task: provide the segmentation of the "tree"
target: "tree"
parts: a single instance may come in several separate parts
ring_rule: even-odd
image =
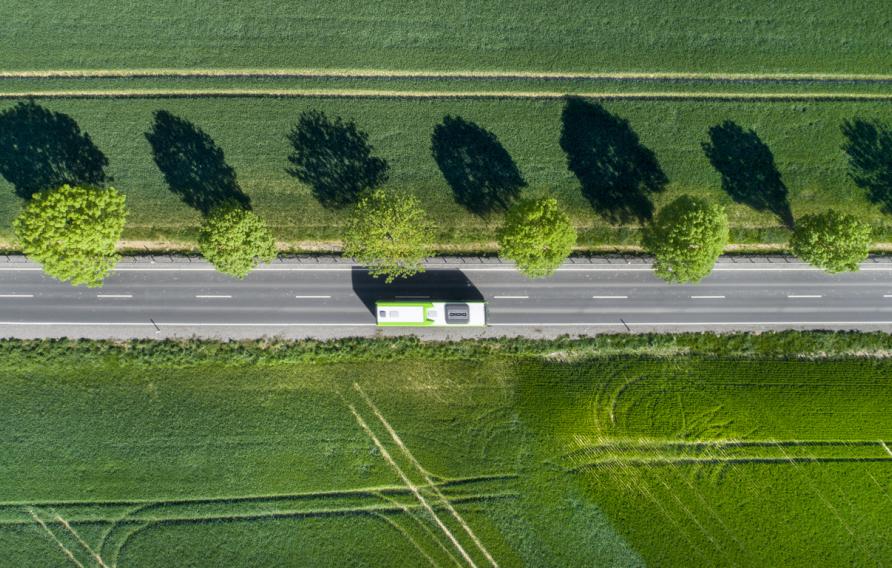
[[[557,201],[553,198],[540,198],[520,200],[507,212],[505,224],[497,233],[501,255],[515,262],[519,270],[529,278],[538,278],[550,275],[566,260],[576,242],[577,234],[568,217],[558,206]]]
[[[349,220],[344,237],[344,254],[368,266],[370,274],[375,277],[384,276],[387,283],[391,283],[394,279],[409,276],[424,271],[423,261],[432,251],[432,229],[417,198],[411,195],[397,194],[379,189],[365,194],[356,205]]]
[[[807,215],[797,221],[790,243],[794,254],[809,263],[830,273],[857,271],[860,263],[867,257],[871,240],[871,229],[868,224],[858,220],[855,216],[831,210],[822,213]]]
[[[655,257],[654,266],[655,273],[664,280],[675,283],[696,282],[709,274],[729,239],[729,227],[727,217],[722,207],[711,204],[702,199],[685,195],[678,198],[660,210],[653,223],[645,228],[643,236],[643,247]]]
[[[125,196],[112,188],[101,189],[88,187],[64,185],[56,189],[36,193],[12,223],[23,251],[29,258],[42,264],[45,273],[61,281],[70,281],[71,285],[101,286],[103,280],[119,261],[120,255],[116,253],[116,245],[121,236],[126,219]]]
[[[244,277],[261,262],[268,262],[274,259],[276,255],[275,241],[265,221],[252,212],[246,209],[238,202],[232,200],[213,208],[204,221],[199,238],[199,247],[202,254],[218,271],[240,279]]]

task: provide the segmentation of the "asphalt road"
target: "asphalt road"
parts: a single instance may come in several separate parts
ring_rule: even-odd
[[[831,276],[802,265],[719,265],[712,275],[697,285],[668,285],[657,279],[646,265],[568,265],[551,278],[531,282],[506,265],[430,269],[419,277],[391,286],[369,277],[367,271],[346,265],[275,265],[259,269],[242,281],[231,280],[203,264],[181,265],[129,264],[116,271],[101,289],[74,288],[45,277],[33,264],[0,265],[0,335],[18,337],[176,337],[191,336],[237,338],[268,336],[329,338],[333,337],[414,333],[433,338],[520,335],[535,337],[612,332],[797,329],[851,329],[892,331],[892,264],[869,264],[857,273]],[[488,303],[488,329],[376,329],[371,307],[375,300],[399,298],[457,300],[485,299]]]

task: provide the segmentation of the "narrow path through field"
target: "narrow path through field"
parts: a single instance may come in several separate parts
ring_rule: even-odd
[[[262,98],[374,98],[419,99],[559,99],[569,95],[563,91],[436,91],[360,89],[220,88],[216,89],[152,89],[56,90],[7,92],[0,93],[0,99],[40,98],[44,99],[161,98]],[[633,92],[611,91],[596,91],[592,92],[572,92],[573,97],[612,100],[690,100],[723,101],[878,101],[892,100],[892,93],[820,92],[716,92],[666,91]]]
[[[84,568],[84,566],[64,544],[37,514],[33,509],[29,509],[28,512],[32,517],[48,535],[55,544],[60,548],[67,559],[80,568]]]
[[[367,434],[382,456],[414,495],[418,501],[431,517],[440,529],[446,536],[468,564],[471,568],[476,568],[476,565],[472,559],[453,534],[436,513],[421,493],[417,487],[393,459],[390,454],[352,404],[347,404],[348,408],[363,431]]]
[[[727,439],[705,440],[615,440],[597,438],[595,443],[586,443],[585,438],[577,437],[576,442],[580,447],[562,456],[571,463],[571,470],[578,471],[622,463],[634,466],[736,464],[758,463],[765,464],[806,463],[878,462],[892,462],[892,454],[884,441],[856,440],[747,440]],[[722,451],[720,455],[713,454],[712,450]],[[791,454],[792,449],[799,453]]]
[[[426,79],[565,80],[658,81],[742,82],[747,83],[762,82],[871,83],[892,83],[892,75],[886,74],[792,73],[719,73],[685,72],[576,72],[466,70],[450,71],[381,69],[288,68],[136,68],[132,69],[59,69],[37,70],[0,70],[0,79],[100,78],[270,78],[370,78]]]
[[[71,526],[64,518],[57,514],[53,518],[62,525],[77,541],[90,555],[98,564],[102,568],[109,568],[103,560],[101,556],[89,546],[89,545]]]
[[[423,468],[376,406],[361,388],[358,383],[354,383],[353,387],[360,395],[387,431],[396,445],[422,476],[427,484],[445,507],[473,541],[477,547],[494,567],[498,568],[498,564],[471,528],[450,503],[443,493],[439,490],[427,471]]]

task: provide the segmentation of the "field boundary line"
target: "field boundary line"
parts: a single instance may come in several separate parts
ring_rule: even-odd
[[[388,432],[394,442],[409,460],[422,476],[426,483],[468,535],[483,554],[494,567],[498,568],[498,564],[467,523],[452,506],[449,501],[432,480],[428,473],[417,460],[376,406],[362,389],[358,383],[354,383],[353,387],[361,396],[372,411]]]
[[[73,563],[80,568],[84,568],[84,566],[54,533],[49,528],[46,524],[36,513],[32,507],[27,510],[32,517],[44,530],[50,537],[61,549],[66,557]]]
[[[349,78],[492,79],[587,80],[615,80],[638,81],[680,80],[726,82],[892,82],[892,74],[802,73],[749,73],[642,71],[598,72],[493,70],[412,70],[361,68],[182,68],[134,68],[130,69],[58,69],[36,70],[0,70],[0,79],[111,78],[282,78]]]
[[[890,458],[892,458],[892,449],[890,449],[888,445],[883,441],[879,442],[883,449],[889,454]]]
[[[419,502],[431,516],[439,527],[460,553],[465,560],[472,568],[476,568],[476,565],[472,559],[458,541],[453,533],[449,530],[411,480],[393,459],[390,454],[365,421],[353,405],[348,403],[347,405],[358,424],[369,437],[388,463],[410,490]]]
[[[124,89],[92,90],[60,90],[5,92],[0,93],[0,99],[122,99],[135,98],[146,99],[201,98],[350,98],[413,99],[508,99],[547,100],[560,99],[570,96],[574,97],[607,100],[678,100],[779,102],[790,101],[879,101],[892,100],[892,93],[862,93],[802,92],[768,93],[672,91],[628,92],[605,91],[569,93],[562,91],[444,91],[353,89],[322,89],[221,88],[217,89]]]

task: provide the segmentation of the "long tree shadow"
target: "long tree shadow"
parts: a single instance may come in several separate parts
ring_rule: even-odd
[[[154,125],[145,135],[152,148],[154,160],[172,191],[188,205],[205,215],[216,206],[228,201],[233,200],[250,209],[250,198],[243,193],[237,182],[235,171],[226,163],[223,152],[209,135],[189,121],[161,110],[154,113]]]
[[[723,189],[735,202],[747,205],[758,211],[770,211],[779,217],[786,227],[793,228],[794,221],[788,200],[788,191],[775,164],[773,155],[770,149],[753,130],[745,130],[733,121],[726,121],[709,129],[710,141],[702,143],[703,150],[712,165],[721,175]]]
[[[383,159],[372,155],[373,148],[368,142],[367,132],[359,131],[353,121],[344,122],[338,116],[331,120],[321,111],[306,111],[301,114],[296,125],[288,135],[293,151],[288,158],[291,165],[287,170],[293,177],[310,186],[315,197],[325,207],[331,209],[343,208],[356,202],[363,191],[377,187],[388,179],[388,163]]]
[[[867,190],[869,201],[879,204],[885,213],[892,213],[892,131],[889,126],[878,121],[871,122],[859,119],[853,121],[845,121],[842,126],[843,134],[847,139],[842,149],[848,154],[850,168],[849,175],[858,186]]]
[[[95,145],[88,134],[81,131],[76,121],[66,114],[51,111],[29,100],[21,103],[0,113],[0,174],[14,186],[16,195],[27,200],[38,191],[55,188],[64,184],[98,186],[111,179],[104,172],[109,160]]]
[[[562,116],[561,147],[567,155],[568,167],[580,181],[583,193],[594,209],[611,222],[646,221],[653,216],[654,207],[649,195],[664,191],[668,180],[653,152],[642,144],[627,120],[618,117],[605,110],[601,105],[573,97],[567,97]]]
[[[437,125],[433,131],[431,150],[440,170],[453,192],[456,201],[474,214],[484,216],[495,211],[504,211],[518,196],[526,183],[510,155],[494,134],[474,123],[461,118],[446,115],[442,124]]]

